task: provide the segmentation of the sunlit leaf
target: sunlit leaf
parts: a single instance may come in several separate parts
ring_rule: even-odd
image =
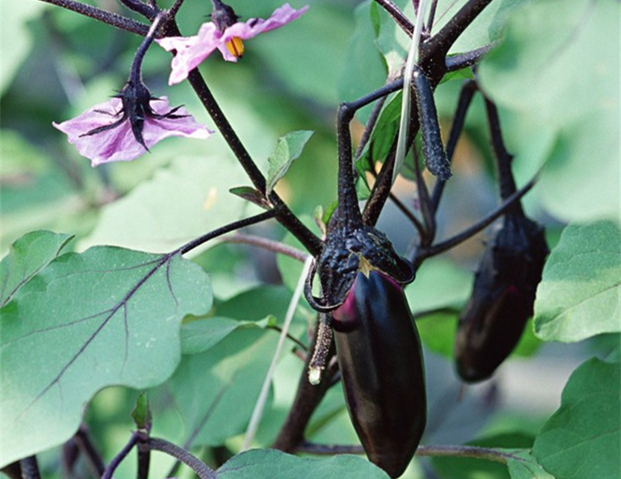
[[[59,255],[71,238],[71,235],[58,234],[47,231],[36,231],[24,235],[13,244],[9,253],[0,264],[0,307],[6,305],[17,291],[42,269]]]
[[[563,232],[559,243],[552,251],[544,269],[542,281],[539,286],[535,305],[535,333],[542,339],[549,341],[577,341],[603,333],[621,332],[621,232],[617,226],[610,222],[601,222],[585,225],[569,225]]]
[[[122,385],[142,389],[159,384],[172,374],[180,359],[179,324],[186,314],[205,314],[211,305],[211,292],[208,277],[200,267],[183,259],[179,254],[154,255],[111,247],[95,247],[82,254],[68,253],[57,258],[21,289],[19,294],[2,309],[1,363],[2,383],[0,398],[2,456],[0,466],[63,443],[78,429],[84,406],[98,390],[111,385]]]
[[[606,363],[596,359],[591,359],[576,369],[567,383],[563,392],[560,407],[544,425],[537,435],[533,448],[533,455],[544,468],[554,476],[563,479],[615,479],[619,477],[619,464],[621,464],[621,386],[619,382],[621,371],[621,363]]]

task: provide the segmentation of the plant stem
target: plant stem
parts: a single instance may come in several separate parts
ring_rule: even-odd
[[[40,1],[58,6],[76,12],[120,29],[125,30],[138,35],[145,36],[149,30],[149,26],[145,24],[138,22],[123,16],[72,0],[40,0]]]
[[[516,192],[517,188],[513,176],[511,166],[513,156],[507,150],[503,141],[499,117],[496,105],[486,97],[484,97],[486,113],[492,148],[495,156],[498,173],[499,188],[501,198],[505,200]],[[522,215],[523,213],[520,202],[516,201],[511,211]]]
[[[254,235],[239,233],[235,233],[235,234],[221,238],[220,241],[224,243],[245,244],[262,248],[271,252],[288,256],[303,263],[309,255],[305,252],[281,242],[272,240]]]
[[[111,479],[116,469],[129,453],[138,441],[138,434],[133,432],[131,438],[125,446],[113,459],[106,468],[104,472],[101,477],[101,479]]]
[[[411,36],[414,30],[414,26],[401,10],[400,11],[399,7],[390,0],[375,0],[375,2],[383,8],[395,21],[403,30],[409,36]]]
[[[139,0],[118,0],[129,9],[140,14],[144,16],[150,20],[153,20],[159,12],[158,10],[146,4]]]
[[[38,463],[36,457],[37,456],[30,456],[20,460],[21,472],[23,479],[41,479]]]
[[[513,207],[515,202],[520,200],[534,185],[536,181],[536,177],[529,181],[526,185],[505,200],[502,205],[487,216],[483,218],[460,233],[440,243],[424,248],[418,248],[413,254],[412,262],[415,268],[425,259],[437,255],[450,249],[474,235],[486,227]]]
[[[247,218],[234,222],[212,231],[189,242],[173,251],[170,255],[173,255],[179,253],[184,254],[219,236],[226,234],[232,231],[264,221],[276,217],[276,210],[269,210],[269,211]]]
[[[313,385],[309,382],[307,374],[312,358],[312,354],[308,354],[305,363],[297,388],[296,395],[287,417],[272,447],[282,451],[292,453],[304,440],[304,431],[313,413],[332,384],[332,379],[337,369],[336,362],[331,363],[331,358],[335,355],[334,348],[332,348],[326,358],[326,362],[330,365],[321,378],[319,384]],[[309,351],[314,351],[317,338],[317,332],[315,332],[313,339],[309,347]]]
[[[474,95],[477,90],[476,82],[470,80],[465,82],[461,89],[454,117],[446,147],[446,152],[449,163],[451,162],[456,148],[457,142],[462,133],[465,121],[466,115]],[[442,180],[438,180],[435,185],[431,198],[432,206],[434,213],[437,212],[439,204],[446,182]]]
[[[451,457],[465,457],[479,459],[506,464],[509,459],[518,459],[517,456],[490,448],[471,446],[424,446],[422,445],[417,448],[415,455],[420,456]],[[364,449],[359,445],[325,445],[308,442],[303,442],[296,450],[300,452],[311,454],[320,455],[351,454],[364,454]]]
[[[152,450],[163,452],[177,459],[189,467],[198,475],[200,479],[217,479],[216,473],[200,460],[184,449],[163,439],[155,438],[149,438],[147,445]]]
[[[94,446],[87,428],[83,423],[80,427],[74,437],[74,440],[81,452],[85,455],[90,466],[97,478],[103,475],[105,469],[105,465],[99,453]]]

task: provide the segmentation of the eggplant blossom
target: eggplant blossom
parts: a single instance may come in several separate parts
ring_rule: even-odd
[[[306,6],[298,10],[294,9],[287,3],[275,10],[268,19],[253,18],[245,22],[239,22],[238,17],[230,6],[224,4],[219,0],[212,0],[214,7],[211,16],[212,21],[205,23],[200,27],[198,35],[189,37],[166,37],[155,41],[167,51],[177,51],[171,65],[172,69],[169,79],[170,86],[186,79],[191,71],[195,68],[213,52],[218,49],[226,61],[235,62],[244,54],[243,40],[252,38],[259,34],[276,29],[300,17],[309,8]]]
[[[213,132],[195,121],[185,108],[178,106],[171,109],[166,97],[157,98],[152,96],[144,84],[133,85],[130,80],[120,93],[107,102],[95,106],[73,119],[58,124],[52,123],[56,128],[68,135],[68,141],[75,145],[81,155],[90,159],[93,167],[106,163],[118,161],[130,161],[142,155],[162,139],[172,136],[179,136],[200,139],[207,139]]]

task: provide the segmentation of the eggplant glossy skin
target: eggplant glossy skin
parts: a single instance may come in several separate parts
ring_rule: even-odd
[[[388,276],[373,270],[368,277],[360,271],[344,304],[333,313],[333,325],[338,359],[348,410],[355,429],[369,459],[395,479],[402,474],[412,458],[419,443],[426,424],[426,401],[423,360],[419,337],[406,299],[401,287]]]
[[[477,382],[491,377],[496,369],[511,353],[518,343],[528,319],[532,316],[537,286],[541,279],[542,271],[548,251],[543,229],[534,222],[522,215],[508,215],[493,242],[485,252],[476,275],[472,295],[461,315],[458,324],[455,347],[456,368],[459,375],[465,382]]]

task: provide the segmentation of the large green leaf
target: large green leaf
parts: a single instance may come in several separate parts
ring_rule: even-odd
[[[7,304],[16,292],[23,286],[35,275],[59,255],[71,238],[71,235],[58,234],[47,231],[36,231],[27,234],[14,242],[9,253],[0,264],[0,308]]]
[[[621,370],[621,363],[606,363],[596,359],[591,359],[579,367],[571,376],[563,392],[560,407],[544,425],[536,437],[533,449],[533,454],[544,468],[554,476],[564,479],[618,479],[621,460],[621,389],[619,381]]]
[[[536,335],[547,341],[577,341],[603,333],[612,332],[621,332],[621,232],[617,226],[610,222],[600,222],[586,225],[570,225],[566,227],[557,246],[552,251],[544,269],[543,276],[537,292],[534,327]]]
[[[618,76],[620,56],[619,27],[620,4],[615,0],[558,2],[553,0],[544,0],[528,3],[510,18],[503,41],[481,64],[479,72],[482,87],[489,96],[502,107],[504,136],[516,158],[520,176],[525,178],[533,175],[545,161],[545,166],[535,191],[544,206],[561,219],[568,221],[590,221],[604,218],[618,220],[620,216],[619,187],[620,168],[619,155],[620,126]]]
[[[172,375],[180,359],[179,324],[186,314],[205,314],[211,305],[211,292],[208,277],[200,267],[183,259],[179,254],[154,255],[111,247],[95,247],[82,254],[68,253],[57,258],[21,289],[2,310],[0,412],[2,416],[0,436],[2,447],[0,466],[63,443],[78,429],[84,406],[98,390],[111,385],[123,385],[136,388],[153,387]]]
[[[223,444],[226,440],[243,432],[251,415],[278,339],[277,335],[253,325],[246,325],[235,330],[203,353],[186,355],[170,380],[164,385],[150,392],[155,417],[159,419],[155,423],[155,434],[163,435],[174,442],[191,446],[208,445],[213,446]],[[176,418],[165,417],[169,411],[177,411]]]
[[[361,457],[346,455],[333,456],[327,459],[303,458],[290,455],[274,450],[250,450],[234,457],[225,463],[217,472],[218,479],[261,479],[265,478],[274,479],[308,478],[319,479],[386,479],[388,475],[372,464]]]

